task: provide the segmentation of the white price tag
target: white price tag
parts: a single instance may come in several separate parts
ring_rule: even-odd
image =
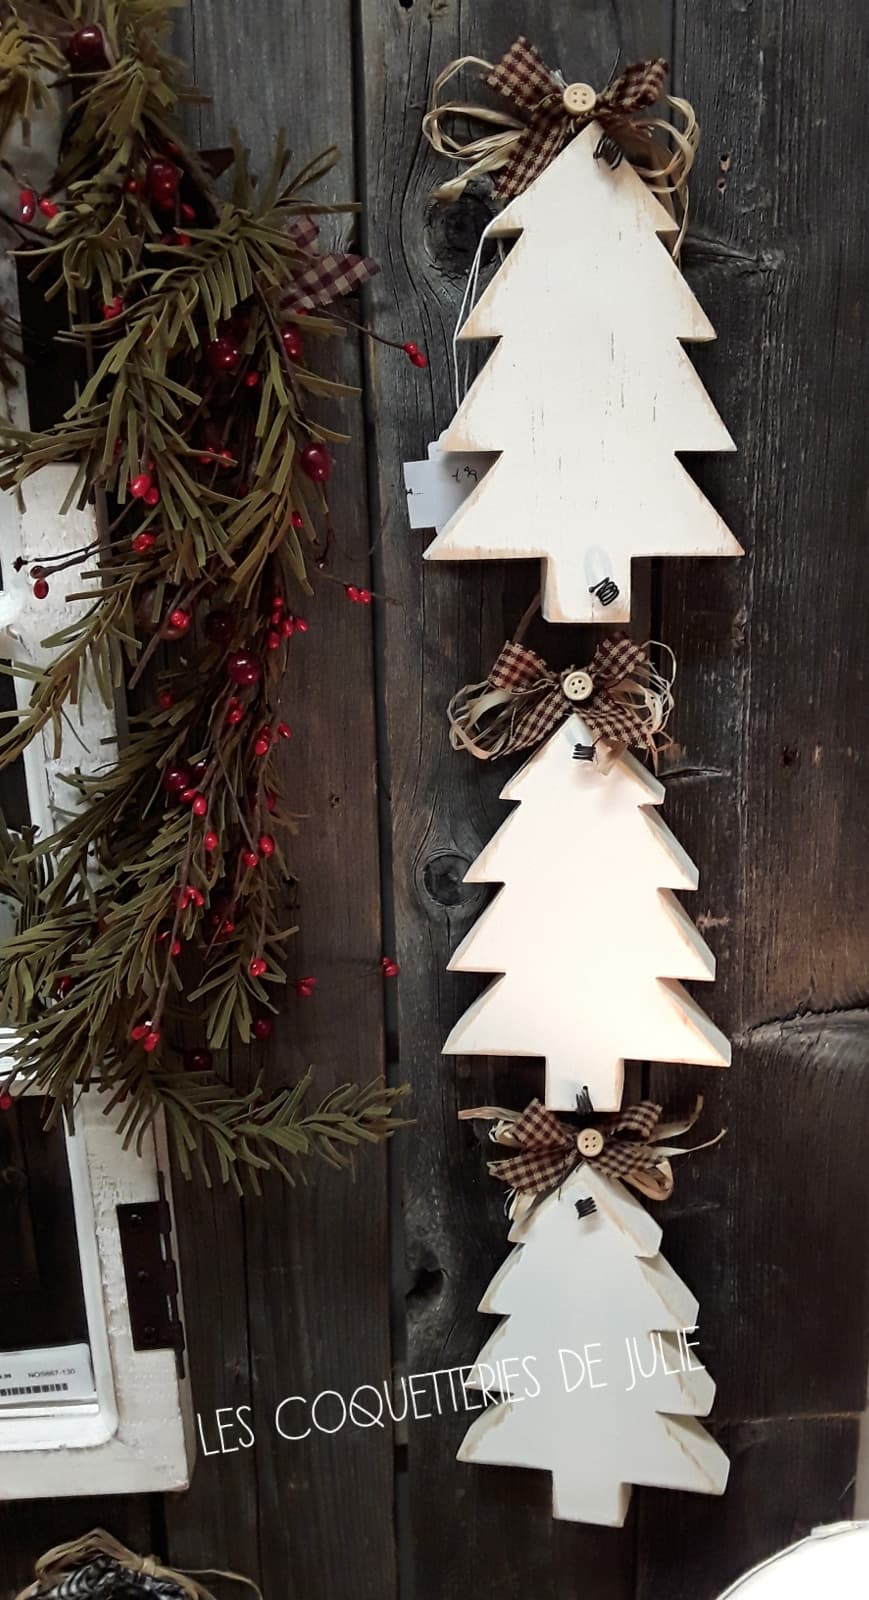
[[[444,452],[440,440],[428,445],[428,460],[404,463],[403,470],[408,499],[409,524],[412,529],[433,529],[439,533],[467,498],[497,457],[493,454]]]
[[[0,1410],[25,1406],[45,1406],[95,1399],[96,1395],[89,1346],[82,1344],[68,1346],[9,1352],[0,1352]]]

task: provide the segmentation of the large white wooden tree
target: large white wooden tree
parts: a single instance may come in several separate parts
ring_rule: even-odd
[[[516,1248],[494,1278],[479,1307],[504,1318],[481,1352],[469,1383],[489,1397],[499,1392],[513,1397],[489,1406],[473,1422],[458,1452],[462,1461],[539,1469],[553,1474],[553,1514],[559,1518],[618,1526],[624,1522],[632,1483],[721,1494],[728,1476],[728,1458],[695,1417],[708,1415],[716,1388],[695,1354],[698,1302],[658,1252],[662,1230],[620,1183],[602,1176],[586,1164],[575,1170],[557,1191],[524,1213],[509,1232]],[[580,1220],[575,1209],[577,1198],[592,1197],[597,1212]]]
[[[595,1110],[617,1110],[621,1104],[625,1060],[658,1061],[729,1066],[730,1044],[677,980],[713,978],[715,957],[671,891],[697,889],[697,869],[654,809],[664,798],[664,787],[629,754],[604,773],[595,763],[573,759],[575,746],[591,739],[579,716],[572,714],[504,787],[502,798],[520,803],[467,871],[466,881],[504,884],[450,959],[451,971],[500,973],[457,1022],[444,1045],[444,1053],[545,1057],[545,1103],[555,1109],[574,1109],[577,1094],[587,1085]]]
[[[676,232],[674,222],[626,160],[614,171],[593,156],[601,128],[592,123],[489,225],[490,236],[520,236],[463,327],[461,338],[500,340],[440,443],[447,452],[501,452],[498,458],[426,551],[427,559],[543,558],[543,613],[551,622],[623,622],[629,620],[632,557],[740,555],[742,549],[677,458],[676,452],[725,451],[735,448],[680,342],[714,339],[714,330],[658,235]]]

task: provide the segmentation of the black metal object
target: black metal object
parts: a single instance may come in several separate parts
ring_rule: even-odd
[[[178,1277],[172,1251],[171,1213],[161,1175],[160,1180],[160,1197],[157,1201],[119,1205],[117,1212],[126,1283],[128,1307],[133,1346],[137,1351],[168,1348],[175,1351],[180,1373],[183,1377],[184,1332],[178,1312]]]

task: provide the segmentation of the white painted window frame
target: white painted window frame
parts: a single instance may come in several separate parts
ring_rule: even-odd
[[[93,1400],[0,1411],[0,1500],[62,1496],[160,1492],[188,1487],[194,1439],[189,1387],[173,1350],[135,1351],[130,1326],[117,1206],[159,1200],[161,1179],[174,1225],[164,1120],[158,1117],[140,1154],[124,1149],[116,1128],[120,1111],[106,1116],[104,1095],[91,1090],[77,1099],[73,1131],[65,1134],[95,1389]],[[65,467],[47,467],[27,481],[22,498],[0,493],[0,554],[4,586],[0,592],[0,657],[39,664],[48,657],[40,641],[71,621],[85,602],[67,603],[67,594],[82,591],[80,566],[52,576],[48,598],[35,600],[27,567],[46,555],[81,548],[95,537],[92,510],[59,512],[72,473]],[[59,777],[73,767],[90,772],[114,759],[116,732],[113,708],[105,706],[94,689],[85,689],[79,709],[71,709],[61,757],[54,757],[52,728],[32,741],[23,757],[30,818],[43,837],[55,829],[72,808],[73,792]],[[17,309],[17,293],[8,258],[0,255],[0,301]],[[11,1031],[0,1029],[0,1084],[10,1069]],[[15,421],[26,426],[26,396],[21,385],[9,404]],[[18,704],[27,704],[32,686],[26,679],[15,679]],[[15,572],[15,557],[23,557],[26,566]],[[179,1288],[178,1312],[184,1318]]]

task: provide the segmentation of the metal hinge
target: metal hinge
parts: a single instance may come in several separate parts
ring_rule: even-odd
[[[124,1266],[132,1341],[135,1350],[171,1349],[175,1352],[180,1376],[184,1376],[185,1337],[178,1311],[178,1276],[172,1250],[172,1222],[163,1177],[158,1174],[160,1198],[156,1201],[121,1205],[116,1207]]]

